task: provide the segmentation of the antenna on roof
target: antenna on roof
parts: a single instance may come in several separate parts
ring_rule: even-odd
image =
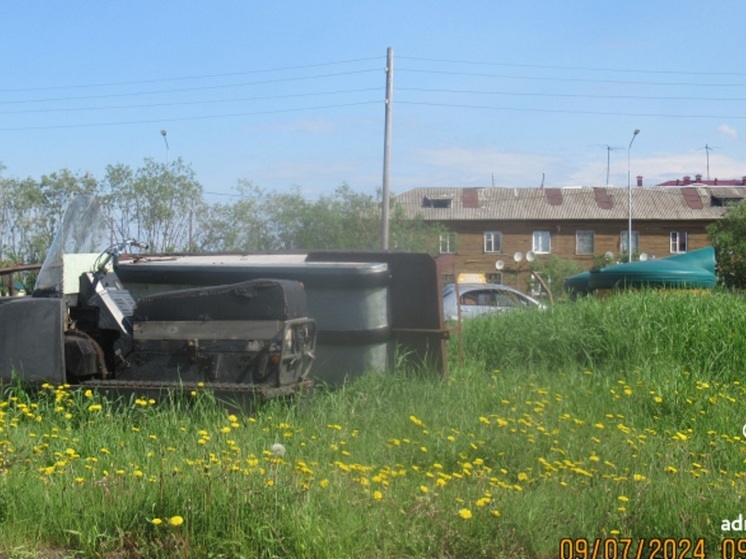
[[[609,186],[610,170],[610,152],[613,150],[623,149],[622,148],[606,144],[605,146],[607,150],[607,161],[606,182],[606,186]]]
[[[492,186],[494,189],[495,185],[495,176],[493,172],[492,174]]]
[[[706,163],[707,179],[709,182],[710,178],[710,171],[709,154],[711,150],[712,152],[715,148],[711,147],[707,144],[702,149],[706,150]]]
[[[545,180],[545,174],[543,171],[542,175],[542,179],[541,182],[540,189],[542,189],[544,188]]]

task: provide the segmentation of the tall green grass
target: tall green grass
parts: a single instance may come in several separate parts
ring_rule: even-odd
[[[746,320],[746,298],[723,293],[668,292],[651,290],[600,299],[590,298],[573,303],[561,303],[541,312],[538,318],[535,313],[514,313],[498,317],[486,317],[464,323],[464,347],[466,352],[491,368],[519,368],[527,366],[548,369],[608,368],[619,369],[660,367],[676,369],[683,368],[724,379],[739,378],[746,369],[746,337],[743,330]]]
[[[166,404],[141,398],[115,403],[97,394],[47,386],[36,395],[10,386],[0,399],[0,556],[17,558],[77,552],[80,557],[293,557],[304,558],[475,557],[556,558],[562,538],[704,538],[710,554],[718,552],[722,521],[746,512],[746,444],[740,430],[746,421],[746,393],[740,336],[722,345],[722,335],[744,331],[743,302],[736,297],[641,293],[554,307],[547,311],[473,320],[464,324],[465,363],[452,363],[448,377],[409,371],[368,375],[334,391],[317,390],[311,400],[271,402],[249,416],[221,407],[205,392]]]

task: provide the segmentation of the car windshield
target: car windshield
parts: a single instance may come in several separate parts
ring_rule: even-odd
[[[75,198],[70,204],[65,212],[60,226],[48,251],[36,281],[34,294],[53,295],[62,295],[63,269],[63,254],[99,253],[105,248],[107,238],[106,227],[102,209],[98,199],[92,196],[81,195]]]

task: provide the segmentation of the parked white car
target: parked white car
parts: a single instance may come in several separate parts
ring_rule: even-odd
[[[459,301],[461,318],[470,318],[485,314],[495,314],[523,308],[545,308],[544,304],[533,298],[513,288],[503,285],[482,283],[476,284],[469,284],[460,283],[446,285],[443,290],[443,308],[445,321],[458,320],[459,316]]]

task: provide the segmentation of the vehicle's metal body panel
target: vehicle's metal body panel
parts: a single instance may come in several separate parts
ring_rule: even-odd
[[[66,309],[63,301],[59,299],[37,299],[29,297],[4,298],[0,303],[0,381],[12,380],[13,375],[29,380],[61,384],[65,382],[64,365],[64,326]]]

